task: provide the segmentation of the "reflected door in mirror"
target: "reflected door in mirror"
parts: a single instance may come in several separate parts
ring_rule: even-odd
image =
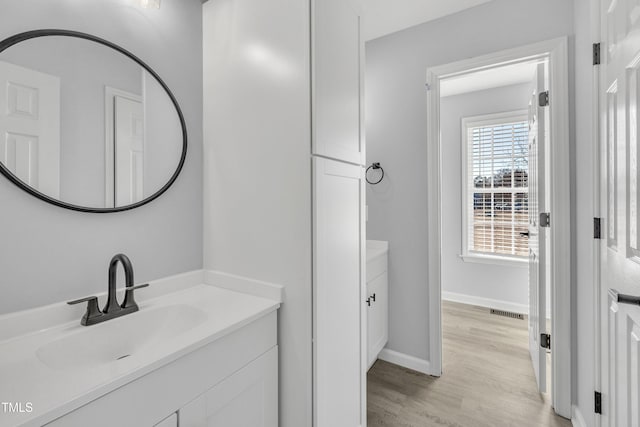
[[[39,192],[59,198],[60,188],[60,78],[27,68],[0,61],[0,99],[1,103],[0,124],[0,160],[13,174]]]
[[[137,101],[129,98],[117,96],[114,104],[115,116],[115,157],[116,161],[114,167],[116,180],[115,193],[116,206],[122,206],[132,204],[143,200],[144,196],[144,128],[143,105],[141,101]]]

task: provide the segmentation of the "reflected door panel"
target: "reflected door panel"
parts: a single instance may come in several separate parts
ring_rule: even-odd
[[[144,200],[144,110],[141,102],[126,97],[116,96],[114,100],[115,129],[114,133],[115,157],[115,196],[116,206],[124,206]]]
[[[57,77],[0,61],[0,99],[2,103],[0,110],[0,161],[18,178],[36,190],[51,197],[60,198],[60,81]]]

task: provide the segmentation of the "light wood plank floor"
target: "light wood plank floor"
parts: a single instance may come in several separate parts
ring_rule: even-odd
[[[368,373],[368,426],[405,427],[453,426],[458,427],[496,427],[507,426],[530,427],[571,427],[570,421],[554,414],[549,402],[549,396],[538,394],[528,350],[527,321],[488,314],[488,309],[443,301],[443,377],[437,378],[428,376],[379,360]]]

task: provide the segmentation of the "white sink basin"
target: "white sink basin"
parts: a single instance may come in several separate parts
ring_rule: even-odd
[[[180,335],[203,323],[207,319],[207,315],[200,309],[187,305],[169,305],[140,311],[95,325],[83,328],[40,347],[36,351],[37,358],[48,367],[59,370],[68,370],[114,363],[162,344],[168,340],[174,339]]]
[[[80,324],[83,307],[69,307],[65,302],[20,313],[0,316],[0,398],[8,402],[31,402],[33,411],[28,413],[3,413],[0,407],[0,427],[17,426],[34,427],[41,426],[188,354],[205,345],[223,337],[278,308],[280,302],[195,282],[201,277],[194,275],[193,282],[180,283],[181,277],[162,286],[155,285],[139,296],[140,311],[87,327]],[[21,333],[11,335],[12,328],[18,328]]]

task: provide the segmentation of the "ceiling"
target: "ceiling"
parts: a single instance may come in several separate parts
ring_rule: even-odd
[[[364,0],[365,6],[364,28],[363,29],[365,40],[370,40],[429,21],[434,20],[487,2],[491,0]]]
[[[524,62],[475,72],[458,76],[443,79],[440,84],[440,93],[441,97],[451,96],[471,92],[505,86],[532,82],[535,70],[537,66],[537,62]]]

